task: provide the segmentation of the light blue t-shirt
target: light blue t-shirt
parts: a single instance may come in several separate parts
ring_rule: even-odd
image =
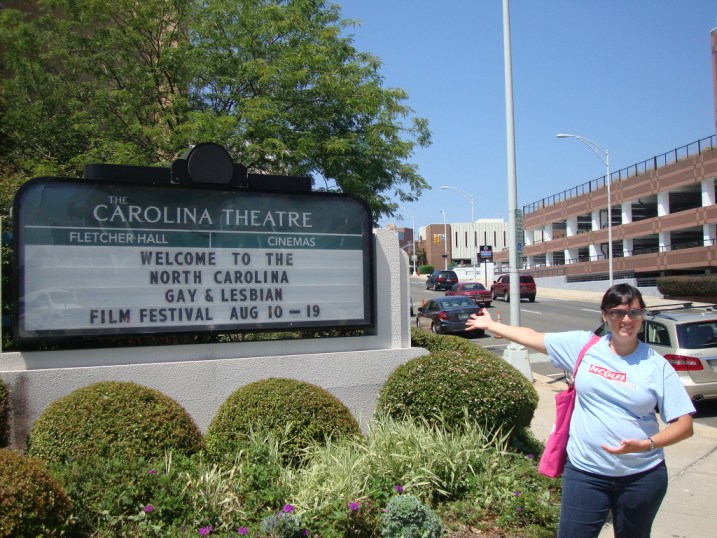
[[[659,427],[655,411],[656,405],[665,424],[685,414],[695,413],[695,409],[681,381],[668,361],[641,341],[634,353],[624,357],[616,355],[609,348],[610,334],[596,342],[585,355],[576,377],[577,398],[571,421],[568,457],[572,464],[581,470],[607,476],[625,476],[648,470],[659,464],[664,458],[663,449],[615,456],[602,449],[601,445],[617,447],[622,439],[645,439],[658,433]],[[552,364],[556,367],[572,372],[580,351],[590,338],[592,333],[583,330],[545,334],[545,344]]]

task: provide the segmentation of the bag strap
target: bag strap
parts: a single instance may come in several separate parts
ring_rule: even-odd
[[[584,356],[592,345],[594,345],[599,339],[600,341],[600,336],[592,333],[591,337],[581,350],[578,356],[575,367],[573,373],[573,379],[572,383],[574,384],[578,369],[581,363]]]

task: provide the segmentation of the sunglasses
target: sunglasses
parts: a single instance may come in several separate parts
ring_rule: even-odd
[[[633,320],[641,320],[644,316],[644,309],[633,308],[634,309],[613,309],[606,311],[607,315],[611,320],[616,321],[623,319],[626,314]]]

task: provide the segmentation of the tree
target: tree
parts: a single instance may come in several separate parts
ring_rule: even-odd
[[[39,175],[81,176],[83,164],[96,162],[164,166],[198,142],[215,142],[227,148],[236,162],[246,164],[251,172],[313,176],[318,190],[334,190],[358,196],[370,205],[375,220],[393,215],[399,203],[415,200],[428,185],[409,161],[416,147],[431,144],[427,121],[415,116],[402,89],[384,88],[377,57],[357,51],[343,32],[356,24],[341,18],[338,6],[319,0],[48,0],[38,3],[39,13],[31,17],[11,9],[0,10],[0,49],[6,77],[0,96],[0,139],[5,143],[5,167],[24,179]]]

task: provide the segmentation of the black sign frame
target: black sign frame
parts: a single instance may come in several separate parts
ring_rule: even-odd
[[[339,193],[230,189],[222,185],[162,185],[131,181],[95,181],[40,176],[25,183],[16,194],[14,206],[14,303],[13,332],[16,343],[59,342],[158,335],[214,334],[309,329],[369,329],[375,327],[374,251],[371,212],[363,200]],[[257,286],[245,289],[232,281],[228,291],[215,282],[217,275],[191,273],[167,273],[171,283],[179,282],[179,288],[198,288],[183,294],[184,306],[145,306],[144,323],[132,323],[141,313],[132,302],[123,311],[86,304],[98,298],[86,289],[78,299],[78,286],[62,286],[62,274],[78,280],[82,267],[47,266],[53,258],[66,261],[86,246],[99,253],[122,258],[119,266],[101,266],[116,273],[128,265],[124,249],[135,248],[140,228],[146,240],[185,241],[194,261],[200,260],[199,254],[223,249],[250,250],[266,263],[299,259],[310,260],[316,270],[315,283],[292,284],[306,277],[307,269],[295,269],[302,277],[290,275],[290,268],[270,269],[261,264],[250,277],[248,272],[235,278],[252,279]],[[210,294],[215,301],[243,303],[250,293],[263,299],[251,304],[264,312],[246,311],[247,319],[218,322],[207,308],[192,306],[198,297],[207,297],[205,288],[217,289],[218,295]],[[172,246],[143,245],[139,253],[141,263],[186,261],[172,258]],[[45,309],[60,316],[51,323],[42,320],[30,302],[36,292],[49,307]],[[287,292],[298,290],[302,298],[308,297],[307,288],[316,291],[316,300],[288,307],[283,304]],[[80,316],[75,307],[84,308],[97,327],[75,326],[62,320]],[[98,202],[109,199],[130,199],[127,212]],[[148,288],[164,286],[164,274],[153,277],[147,264]],[[344,306],[328,303],[333,291],[344,293]],[[358,276],[358,283],[336,276],[339,269]],[[273,294],[256,282],[266,278],[276,284]],[[224,245],[205,248],[199,244],[210,236]],[[38,269],[35,260],[27,259],[30,249],[45,263],[44,270]],[[222,218],[222,229],[214,229],[217,214]],[[270,308],[279,306],[272,311],[281,317],[266,319]],[[88,280],[96,281],[97,274],[88,268]],[[243,211],[256,216],[256,221],[245,220]],[[203,263],[217,263],[217,256],[203,259]],[[252,230],[254,225],[267,226],[266,231]],[[322,261],[340,266],[320,268]],[[273,236],[281,246],[267,244]],[[300,227],[315,226],[308,234]],[[32,280],[39,275],[44,279],[40,284]],[[53,281],[53,270],[58,272],[58,282]],[[59,299],[48,297],[56,289]],[[227,269],[229,282],[236,276]],[[188,211],[181,217],[182,203]],[[132,210],[136,222],[129,222]],[[155,199],[155,205],[142,205]],[[113,214],[117,221],[107,222]],[[87,207],[95,213],[90,218]]]

